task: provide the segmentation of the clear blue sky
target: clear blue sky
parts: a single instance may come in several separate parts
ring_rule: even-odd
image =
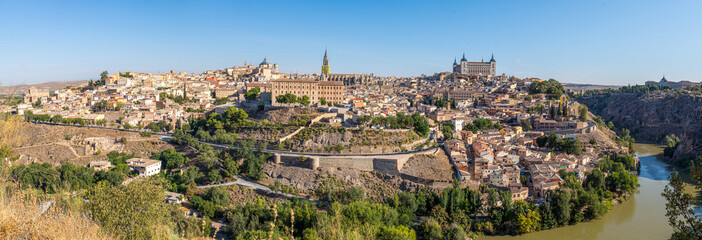
[[[491,52],[495,54],[498,72],[521,77],[555,78],[563,82],[606,84],[633,84],[660,79],[664,73],[669,80],[702,81],[702,1],[359,1],[66,1],[0,0],[0,79],[3,85],[51,81],[98,79],[101,71],[165,72],[170,70],[194,72],[240,65],[245,61],[258,64],[266,56],[270,62],[279,63],[281,72],[319,73],[324,47],[329,49],[331,73],[372,73],[382,76],[414,76],[450,70],[454,57],[460,58],[463,51],[470,61],[489,60]]]

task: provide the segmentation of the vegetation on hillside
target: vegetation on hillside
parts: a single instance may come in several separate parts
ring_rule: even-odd
[[[694,208],[698,202],[692,194],[685,190],[687,184],[678,172],[673,172],[669,177],[670,181],[661,194],[666,200],[666,215],[670,226],[674,229],[670,239],[679,240],[691,240],[702,239],[702,221],[695,215]],[[698,163],[693,163],[690,167],[690,179],[694,185],[697,191],[702,190],[702,165]]]
[[[489,119],[481,118],[474,119],[472,123],[465,123],[463,127],[463,130],[471,131],[476,133],[483,130],[494,129],[498,129],[498,130],[502,128],[500,124],[498,123],[494,123]]]
[[[0,192],[0,239],[94,239],[98,240],[109,239],[118,239],[110,235],[94,221],[76,206],[74,206],[74,201],[59,198],[49,197],[37,194],[30,190],[17,189],[15,184],[7,184],[0,175],[0,186],[8,186]]]
[[[573,173],[563,173],[564,182],[563,186],[549,195],[549,201],[540,205],[511,198],[511,192],[501,192],[491,188],[482,188],[478,192],[467,188],[449,187],[438,193],[423,190],[416,193],[400,192],[382,202],[375,202],[364,199],[362,190],[351,188],[338,188],[344,184],[330,182],[323,185],[315,192],[330,203],[319,206],[304,200],[292,200],[272,206],[261,201],[248,202],[219,212],[229,220],[233,234],[242,239],[272,235],[286,239],[291,237],[307,239],[345,239],[353,236],[363,239],[393,239],[397,236],[404,236],[400,239],[462,239],[480,234],[496,235],[507,234],[520,234],[558,227],[598,218],[612,208],[612,199],[628,196],[635,188],[637,184],[635,176],[627,172],[615,172],[605,166],[587,175],[582,185]],[[291,216],[290,211],[294,213],[294,221]],[[488,195],[484,200],[480,195]]]
[[[548,135],[544,135],[537,138],[536,142],[539,147],[547,147],[553,150],[558,151],[564,151],[569,154],[576,154],[578,155],[582,153],[582,147],[580,142],[576,139],[572,139],[566,138],[562,139],[558,137],[555,133]]]
[[[411,128],[418,134],[424,137],[428,137],[429,130],[429,126],[428,121],[424,117],[417,113],[411,115],[407,115],[403,113],[398,113],[394,116],[382,117],[372,117],[367,115],[358,118],[357,120],[363,127],[368,125],[392,129]]]
[[[548,79],[550,80],[540,81],[536,81],[532,83],[529,87],[529,92],[533,94],[548,94],[554,96],[559,96],[563,94],[565,94],[565,92],[564,88],[561,83],[554,79]]]

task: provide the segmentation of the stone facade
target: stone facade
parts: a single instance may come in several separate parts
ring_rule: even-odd
[[[42,98],[50,97],[49,96],[49,92],[45,90],[40,90],[34,87],[30,87],[26,93],[24,95],[24,102],[27,103],[33,103]]]
[[[678,82],[669,81],[664,77],[658,82],[652,81],[648,81],[644,84],[647,86],[657,86],[660,88],[664,88],[662,87],[668,86],[673,89],[681,89],[689,87],[693,87],[702,86],[702,83],[697,83],[683,80]]]
[[[305,95],[309,96],[311,104],[319,103],[320,98],[324,97],[327,101],[336,104],[342,103],[344,99],[344,86],[342,82],[328,81],[304,80],[280,79],[282,80],[275,80],[271,82],[271,101],[276,104],[276,96],[283,95],[289,93],[301,97]]]
[[[482,62],[468,62],[464,54],[463,57],[459,63],[454,60],[453,67],[453,72],[456,73],[466,75],[494,76],[496,75],[496,62],[493,56],[489,62],[480,61]]]
[[[328,81],[336,81],[343,82],[343,85],[365,85],[370,84],[374,77],[373,74],[329,74],[327,78]]]

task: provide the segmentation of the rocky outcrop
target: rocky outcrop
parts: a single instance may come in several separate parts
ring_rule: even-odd
[[[303,146],[313,149],[322,148],[326,146],[330,146],[338,144],[349,145],[350,141],[353,137],[352,131],[347,131],[343,133],[333,132],[323,132],[319,135],[318,135],[313,138],[303,142]]]
[[[601,116],[607,122],[612,121],[618,123],[620,127],[628,128],[636,139],[641,142],[664,143],[665,135],[674,134],[680,137],[681,141],[679,146],[676,150],[675,157],[690,155],[702,155],[702,141],[698,140],[702,137],[702,95],[696,93],[673,91],[657,91],[646,93],[621,93],[603,94],[578,98],[577,101],[588,106],[591,112]]]
[[[120,143],[116,139],[108,137],[87,137],[82,139],[78,143],[86,147],[86,152],[89,154],[93,154],[98,152],[102,152],[106,153],[112,151],[122,151],[125,145]]]

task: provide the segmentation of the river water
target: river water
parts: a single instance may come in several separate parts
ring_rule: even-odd
[[[668,224],[665,214],[665,199],[660,195],[667,183],[667,178],[673,169],[670,165],[661,161],[655,157],[663,151],[662,146],[647,144],[636,144],[635,148],[641,162],[641,172],[639,178],[640,187],[638,192],[622,204],[616,206],[604,216],[599,219],[554,229],[516,236],[500,236],[494,237],[490,236],[480,237],[480,240],[513,240],[517,239],[536,240],[556,240],[569,239],[588,240],[603,239],[626,240],[659,239],[669,239],[672,229]]]

